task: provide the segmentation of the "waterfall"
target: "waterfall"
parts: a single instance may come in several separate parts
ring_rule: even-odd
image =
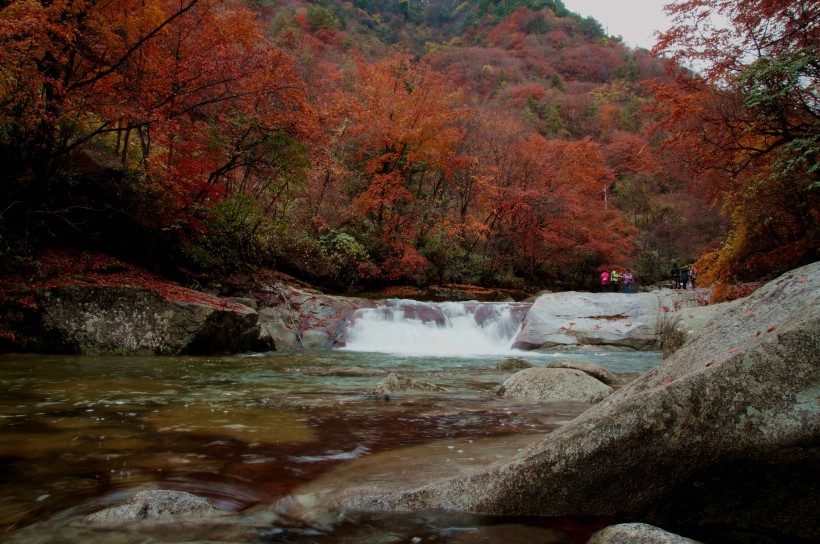
[[[513,352],[512,345],[529,304],[515,303],[446,302],[438,303],[391,299],[376,307],[357,310],[349,320],[345,349],[351,351],[376,352],[415,355],[455,356],[500,355]]]

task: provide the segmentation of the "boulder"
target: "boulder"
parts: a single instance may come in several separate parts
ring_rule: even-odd
[[[534,365],[524,359],[518,358],[508,358],[498,362],[494,367],[499,370],[510,371],[516,371],[521,370],[527,368],[532,368]]]
[[[358,308],[375,307],[375,302],[363,299],[325,295],[277,283],[269,286],[261,293],[255,294],[258,300],[261,331],[260,336],[276,346],[276,349],[326,349],[343,346],[348,320]]]
[[[567,401],[595,403],[600,401],[612,393],[613,389],[585,372],[573,369],[563,368],[532,367],[517,372],[505,380],[497,394],[504,398],[524,400],[553,401]]]
[[[648,544],[701,544],[697,541],[683,537],[666,531],[657,527],[643,523],[624,523],[607,527],[593,534],[586,544],[631,544],[635,543]]]
[[[166,490],[146,490],[137,493],[129,498],[124,505],[112,507],[96,512],[86,516],[86,521],[92,524],[101,526],[118,525],[141,519],[164,520],[171,520],[209,517],[219,513],[219,509],[213,501],[187,492]]]
[[[663,323],[667,314],[683,308],[693,307],[706,303],[707,293],[700,290],[663,290],[646,293],[592,293],[572,292],[550,293],[538,297],[531,307],[513,344],[517,349],[557,348],[582,345],[615,346],[641,350],[654,350],[660,348]]]
[[[622,380],[604,367],[591,362],[579,359],[566,357],[557,359],[550,363],[547,368],[565,368],[578,370],[582,371],[607,385],[614,385],[621,384]]]
[[[438,385],[418,381],[395,373],[391,373],[372,391],[377,394],[394,393],[404,391],[408,391],[445,392],[449,390]]]
[[[635,380],[512,458],[467,474],[432,480],[417,474],[416,484],[393,486],[387,481],[349,488],[324,497],[324,505],[333,508],[407,511],[437,509],[520,516],[610,516],[662,525],[720,526],[785,535],[783,540],[820,538],[816,507],[820,494],[820,333],[820,262],[781,276],[719,314],[659,366]]]
[[[111,287],[71,285],[58,287],[42,287],[35,290],[43,342],[37,351],[71,353],[93,355],[168,355],[233,353],[259,349],[260,330],[257,313],[246,306],[194,291],[177,287],[170,297],[142,287]]]
[[[693,334],[709,324],[716,316],[739,304],[742,298],[735,301],[683,309],[670,314],[664,322],[662,332],[662,347],[664,359],[668,357],[682,346]]]

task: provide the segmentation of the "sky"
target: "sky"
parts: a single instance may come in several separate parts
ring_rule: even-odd
[[[663,6],[669,0],[562,0],[567,9],[585,17],[590,16],[599,21],[608,35],[616,36],[620,35],[626,44],[632,47],[641,47],[649,49],[654,45],[655,39],[653,33],[659,30],[665,30],[668,26],[668,20],[663,11]]]

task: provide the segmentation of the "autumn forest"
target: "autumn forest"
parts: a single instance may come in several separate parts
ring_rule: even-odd
[[[769,278],[795,266],[818,260],[820,233],[820,2],[805,0],[674,0],[666,7],[675,22],[651,52],[626,46],[618,36],[608,36],[597,21],[570,12],[557,0],[0,0],[0,251],[4,272],[29,265],[53,247],[103,253],[184,281],[264,267],[273,268],[339,293],[389,285],[458,283],[521,288],[590,288],[600,268],[630,267],[643,284],[666,278],[672,262],[697,264],[703,277],[726,295],[740,282]]]

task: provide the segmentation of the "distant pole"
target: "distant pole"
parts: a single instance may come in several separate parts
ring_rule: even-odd
[[[608,189],[607,185],[604,185],[603,188],[604,201],[605,205],[605,209],[608,209],[607,195],[607,191]]]

